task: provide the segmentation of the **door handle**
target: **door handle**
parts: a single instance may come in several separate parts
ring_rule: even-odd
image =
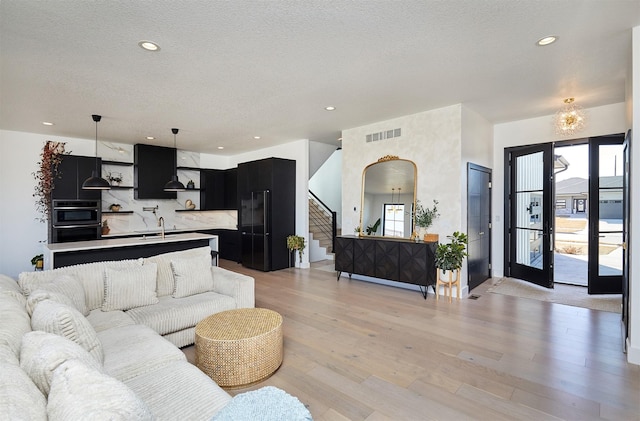
[[[479,232],[479,235],[484,235],[484,232]]]

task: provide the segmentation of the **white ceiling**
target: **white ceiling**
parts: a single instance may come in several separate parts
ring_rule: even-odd
[[[585,108],[625,101],[625,81],[631,60],[631,28],[640,25],[640,0],[417,0],[232,1],[190,0],[120,1],[110,0],[0,0],[0,125],[1,129],[93,139],[96,130],[90,114],[102,114],[98,139],[132,144],[143,143],[173,146],[172,127],[179,127],[178,148],[218,154],[233,154],[301,139],[337,144],[341,130],[462,102],[494,124],[555,113],[569,95]],[[547,48],[534,45],[539,38],[550,34],[559,35],[559,41]],[[146,52],[137,45],[140,40],[152,40],[161,46],[160,52]],[[338,108],[332,112],[323,110],[328,104]],[[53,127],[42,126],[41,121],[55,122]]]

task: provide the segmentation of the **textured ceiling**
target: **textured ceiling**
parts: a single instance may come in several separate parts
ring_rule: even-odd
[[[178,148],[219,154],[233,154],[300,139],[337,144],[341,130],[462,102],[494,124],[555,113],[566,96],[572,96],[585,108],[625,101],[625,80],[631,57],[631,28],[640,24],[640,0],[534,0],[304,1],[246,1],[174,0],[168,1],[0,0],[0,125],[1,129],[92,139],[96,130],[90,114],[103,114],[98,133],[100,140],[172,146],[171,127],[179,127]],[[548,47],[537,47],[534,41],[548,34],[559,35],[559,41]],[[139,40],[151,40],[162,46],[160,52],[147,52],[138,47]],[[323,110],[328,104],[337,108],[333,113]],[[41,121],[55,122],[53,127],[42,126]]]

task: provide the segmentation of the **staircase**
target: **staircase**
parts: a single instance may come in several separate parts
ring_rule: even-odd
[[[310,244],[311,247],[316,248],[317,251],[310,252],[311,261],[329,259],[333,259],[332,240],[332,218],[311,196],[309,199],[309,222],[310,242],[313,243],[317,242],[317,249],[315,244]]]

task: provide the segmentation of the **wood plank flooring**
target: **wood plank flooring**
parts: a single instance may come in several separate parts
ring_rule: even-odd
[[[489,293],[490,280],[473,291],[480,299],[464,299],[450,303],[442,298],[437,302],[431,293],[426,301],[419,292],[343,278],[337,283],[335,274],[317,268],[330,262],[315,263],[311,269],[290,269],[266,273],[247,269],[236,263],[222,260],[220,266],[255,277],[257,306],[277,310],[284,318],[284,363],[274,375],[252,388],[229,391],[232,395],[268,385],[276,386],[299,398],[309,409],[315,420],[546,420],[640,419],[640,367],[628,364],[622,350],[620,314],[616,314]],[[193,346],[184,349],[189,360],[193,362]]]

